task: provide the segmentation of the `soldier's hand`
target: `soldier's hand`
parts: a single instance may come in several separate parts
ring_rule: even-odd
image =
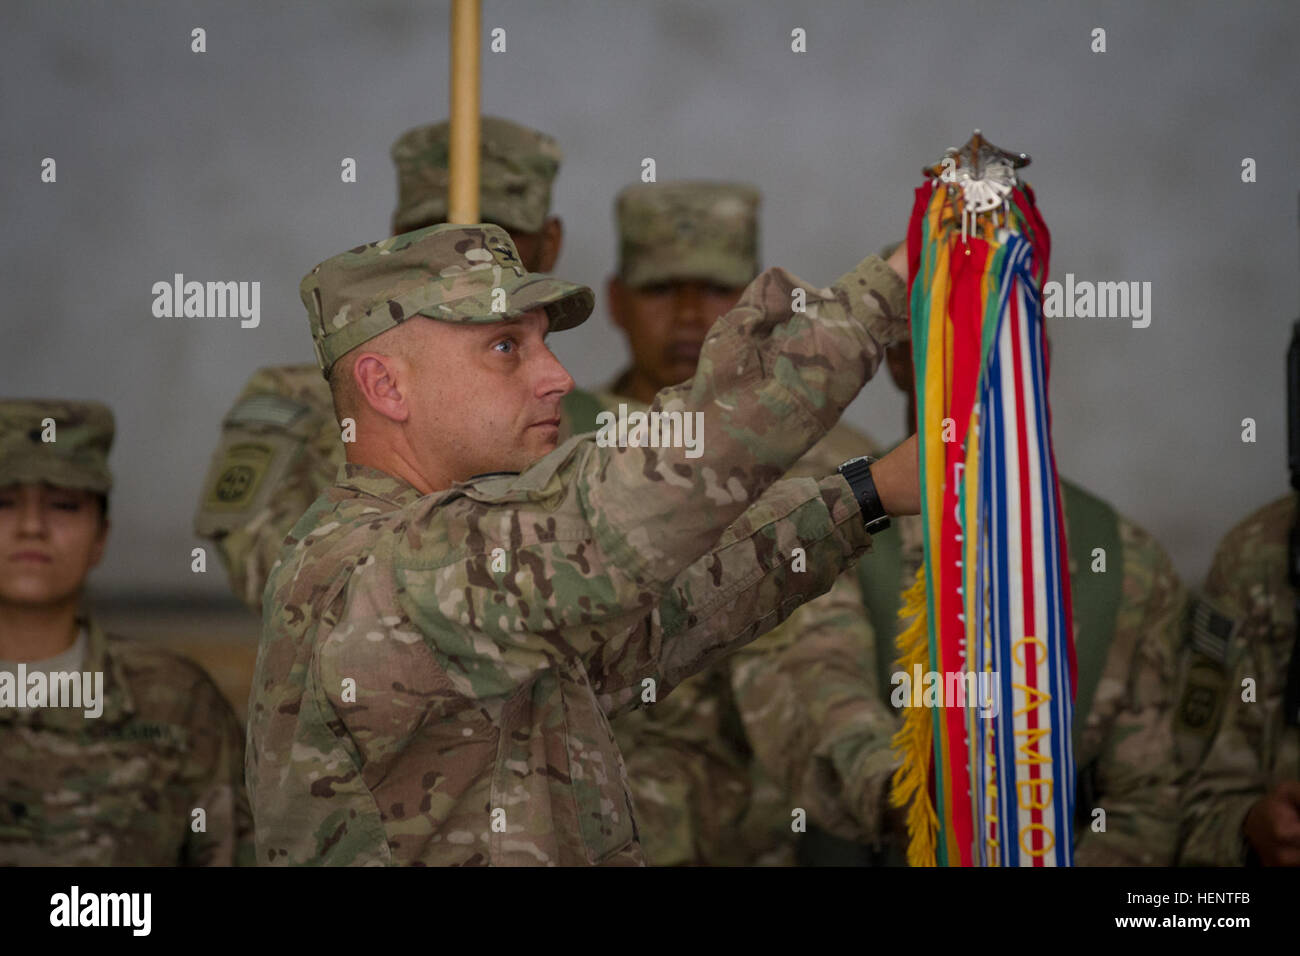
[[[919,514],[920,509],[919,466],[917,436],[913,434],[893,450],[871,466],[871,475],[882,505],[890,516]]]
[[[1300,866],[1300,781],[1285,781],[1276,785],[1250,808],[1243,825],[1244,834],[1264,866]]]

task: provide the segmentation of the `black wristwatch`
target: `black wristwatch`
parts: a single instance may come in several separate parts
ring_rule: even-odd
[[[878,460],[869,456],[861,456],[849,460],[840,465],[837,470],[848,482],[853,491],[860,508],[866,530],[873,535],[890,528],[891,523],[880,500],[875,484],[870,472],[870,466]]]

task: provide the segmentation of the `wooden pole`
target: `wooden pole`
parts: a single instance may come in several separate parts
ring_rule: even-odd
[[[479,0],[452,0],[451,29],[451,91],[448,222],[465,224],[479,222],[480,166],[480,59],[481,13]]]

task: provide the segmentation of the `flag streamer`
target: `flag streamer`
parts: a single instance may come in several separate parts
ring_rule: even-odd
[[[1075,665],[1067,556],[1047,397],[1048,366],[1041,302],[1051,243],[1031,190],[1015,173],[1029,158],[997,150],[976,133],[969,144],[926,172],[933,178],[917,190],[909,234],[912,328],[916,377],[925,561],[900,613],[912,621],[899,637],[899,668],[910,677],[927,668],[925,707],[911,707],[893,744],[903,757],[892,788],[896,805],[908,805],[909,861],[912,865],[1071,865],[1075,772],[1071,741]]]

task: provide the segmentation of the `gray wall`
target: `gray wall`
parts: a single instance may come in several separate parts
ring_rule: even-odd
[[[904,230],[919,169],[979,126],[998,144],[1032,153],[1031,180],[1054,238],[1053,276],[1152,282],[1153,323],[1141,330],[1121,320],[1060,319],[1052,323],[1054,432],[1061,471],[1113,502],[1160,538],[1189,582],[1201,580],[1216,542],[1239,517],[1286,490],[1283,354],[1298,307],[1296,210],[1300,8],[1296,3],[982,3],[484,2],[484,26],[507,29],[507,54],[484,54],[483,108],[552,132],[567,151],[554,198],[569,234],[558,272],[601,288],[614,262],[611,198],[653,155],[660,177],[741,177],[764,189],[764,258],[823,283]],[[448,97],[447,3],[75,3],[6,1],[0,14],[2,216],[0,394],[101,398],[117,411],[115,526],[107,562],[93,578],[101,595],[226,593],[222,571],[189,572],[190,519],[223,412],[255,366],[311,358],[297,281],[319,259],[386,233],[396,189],[386,149],[404,128],[443,117]],[[178,272],[199,280],[261,280],[262,325],[242,330],[237,320],[154,319],[150,286]],[[557,351],[580,383],[598,383],[619,370],[625,348],[599,309],[582,333],[559,336]],[[881,371],[846,416],[883,441],[900,437],[903,402]],[[58,184],[38,182],[42,157],[57,158]],[[207,28],[208,53],[189,52],[191,27]],[[359,183],[340,183],[342,157],[358,159]],[[1240,160],[1257,159],[1259,183],[1240,183]],[[809,52],[790,53],[790,30],[805,27]],[[1107,29],[1108,53],[1090,53],[1090,30]],[[1242,418],[1258,421],[1258,443],[1242,444]]]

